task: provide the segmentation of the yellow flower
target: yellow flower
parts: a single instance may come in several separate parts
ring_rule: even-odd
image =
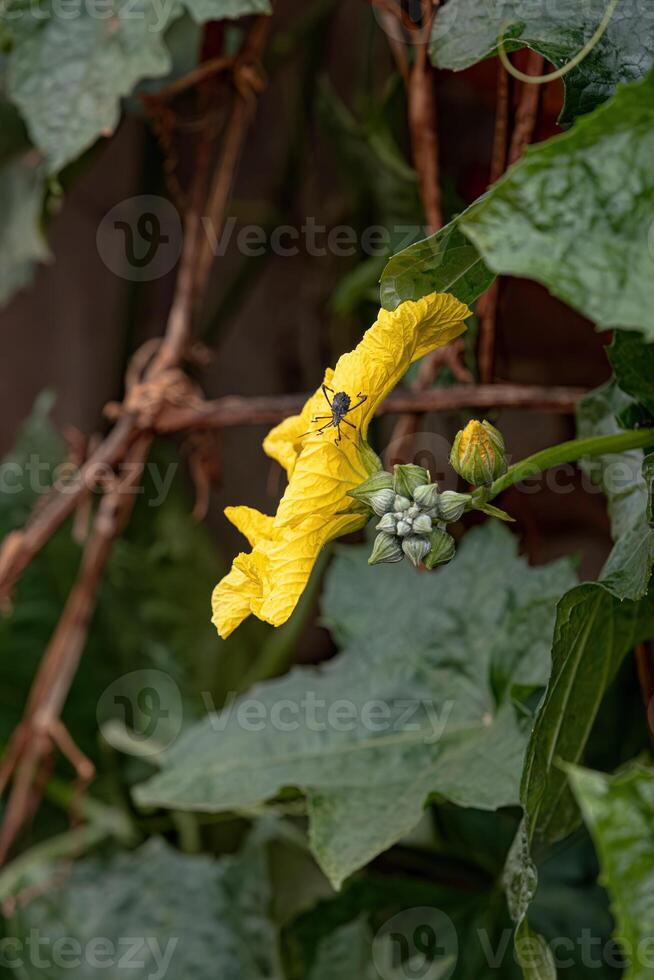
[[[451,295],[434,293],[417,301],[406,301],[393,312],[381,310],[375,324],[368,330],[355,350],[342,356],[333,370],[327,369],[324,381],[334,392],[346,392],[355,404],[359,393],[367,396],[362,405],[346,417],[358,430],[343,426],[342,441],[335,443],[336,429],[315,432],[321,423],[313,423],[314,416],[331,414],[321,387],[309,398],[300,414],[287,419],[269,433],[262,448],[285,468],[290,482],[273,518],[247,507],[227,507],[225,515],[247,538],[253,551],[238,555],[229,574],[218,584],[213,595],[213,621],[222,637],[227,637],[250,613],[278,627],[290,617],[303,591],[320,550],[330,540],[365,526],[369,512],[346,496],[381,466],[366,442],[367,428],[378,407],[401,379],[412,362],[463,333],[469,309]]]

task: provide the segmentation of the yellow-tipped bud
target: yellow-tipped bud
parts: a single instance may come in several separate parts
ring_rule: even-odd
[[[472,420],[455,438],[450,455],[450,462],[455,471],[473,486],[481,486],[489,484],[506,472],[507,468],[504,439],[500,432],[487,421]]]

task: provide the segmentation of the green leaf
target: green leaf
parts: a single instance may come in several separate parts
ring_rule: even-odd
[[[171,58],[164,40],[164,32],[183,11],[179,0],[98,0],[97,9],[93,0],[68,0],[64,15],[55,0],[44,0],[38,18],[18,0],[10,0],[7,22],[13,37],[13,47],[8,57],[7,94],[16,103],[25,119],[32,140],[44,155],[48,172],[55,173],[91,146],[100,135],[109,136],[115,131],[120,115],[120,100],[131,93],[141,79],[164,77],[171,70]],[[244,13],[269,12],[268,0],[188,0],[188,8],[197,20],[239,16]]]
[[[613,342],[607,350],[609,360],[613,368],[616,381],[622,391],[630,395],[654,416],[654,344],[646,344],[636,334],[616,330]]]
[[[526,915],[536,892],[538,877],[531,850],[555,843],[570,834],[578,822],[578,811],[561,763],[578,763],[581,759],[602,701],[625,655],[638,643],[654,635],[654,597],[634,602],[617,600],[600,584],[586,584],[573,589],[558,604],[552,656],[552,673],[528,744],[521,788],[521,796],[525,817],[507,859],[504,880],[510,910],[516,926],[516,955],[521,958],[520,941],[534,938]],[[546,959],[541,960],[544,978],[552,977]],[[540,975],[523,967],[526,977],[536,980]]]
[[[104,5],[102,16],[82,0],[71,0],[64,20],[50,2],[44,4],[43,19],[34,18],[28,11],[10,21],[15,44],[8,58],[8,94],[21,110],[33,141],[44,154],[48,171],[55,173],[93,144],[99,135],[111,135],[118,124],[121,98],[128,95],[139,79],[165,75],[170,69],[170,57],[163,41],[163,31],[171,20],[170,5],[156,6],[146,0],[112,0],[109,18]]]
[[[44,192],[44,182],[36,167],[26,158],[5,162],[0,168],[0,212],[2,216],[2,224],[0,228],[0,306],[8,301],[13,293],[31,283],[36,263],[47,260],[50,254],[40,224]]]
[[[262,685],[220,715],[210,717],[183,737],[164,759],[162,772],[135,791],[139,804],[212,811],[239,810],[259,806],[288,786],[303,790],[308,796],[312,849],[329,878],[336,884],[416,826],[428,797],[435,792],[463,806],[491,809],[516,803],[526,736],[524,712],[516,709],[510,699],[495,700],[491,685],[490,648],[507,637],[516,611],[550,599],[550,629],[555,601],[575,579],[567,561],[533,570],[517,554],[517,540],[501,525],[493,523],[470,532],[450,565],[438,573],[420,574],[409,566],[368,568],[366,547],[342,550],[330,573],[324,601],[324,618],[345,652],[320,669],[298,668],[282,679]],[[534,634],[525,633],[525,657],[535,643],[547,660],[549,647],[539,618]],[[525,678],[537,685],[543,676],[541,663]]]
[[[459,226],[463,216],[455,219],[434,235],[407,248],[393,256],[386,266],[382,275],[380,290],[381,304],[385,309],[393,310],[401,303],[407,300],[415,300],[434,291],[451,293],[462,302],[470,304],[492,283],[494,276],[485,265],[477,250],[462,233]]]
[[[508,523],[514,523],[515,519],[505,511],[487,502],[475,504],[474,509],[493,517]]]
[[[622,944],[629,964],[623,980],[649,980],[652,974],[651,948],[654,931],[654,841],[652,835],[652,825],[654,821],[654,771],[635,768],[614,777],[570,765],[567,770],[571,786],[596,844],[601,863],[603,882],[609,891],[616,924],[616,937]]]
[[[175,851],[162,840],[153,838],[136,852],[119,854],[107,861],[88,859],[76,863],[69,877],[18,910],[12,922],[14,936],[25,945],[35,930],[39,937],[39,956],[48,962],[47,977],[85,980],[110,968],[114,976],[129,962],[131,976],[138,980],[169,975],[210,980],[273,980],[282,976],[277,959],[275,931],[266,914],[270,896],[264,848],[250,841],[241,854],[214,861],[205,856],[186,856]],[[67,950],[57,957],[57,941],[67,942]],[[24,974],[36,978],[37,970]],[[97,966],[88,958],[97,956]]]
[[[600,576],[600,581],[617,598],[637,599],[646,593],[649,585],[654,554],[654,532],[648,525],[648,484],[643,474],[644,450],[633,450],[619,454],[613,454],[580,461],[580,465],[602,488],[607,497],[613,537],[615,544]],[[617,419],[623,417],[626,409],[634,405],[633,400],[611,381],[592,392],[580,401],[577,410],[577,429],[580,437],[616,434],[623,430]]]
[[[600,584],[584,584],[565,595],[558,605],[552,657],[552,672],[544,700],[539,710],[527,752],[521,794],[529,825],[530,841],[553,843],[565,837],[577,824],[577,811],[559,761],[577,763],[581,758],[602,700],[624,657],[636,644],[654,636],[654,596],[637,602],[619,601]]]
[[[522,160],[459,219],[462,231],[473,241],[487,265],[497,273],[529,277],[543,283],[551,292],[604,328],[616,327],[638,331],[654,340],[654,72],[643,81],[621,88],[610,102],[578,122],[570,132],[528,150]]]
[[[434,24],[430,52],[432,60],[438,67],[460,71],[495,53],[499,34],[507,38],[506,48],[510,50],[526,46],[540,53],[557,68],[569,62],[591,38],[606,12],[607,0],[589,0],[583,3],[565,3],[553,4],[537,0],[451,0],[438,10]],[[561,124],[569,124],[577,116],[591,111],[613,94],[617,84],[639,80],[654,63],[654,38],[650,11],[637,4],[620,2],[606,33],[588,56],[565,79],[566,95]]]

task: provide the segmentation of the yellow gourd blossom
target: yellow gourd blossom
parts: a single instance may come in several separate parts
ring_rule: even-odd
[[[463,333],[469,309],[449,294],[434,293],[417,301],[405,301],[393,312],[383,310],[354,351],[341,356],[334,370],[328,369],[323,382],[335,392],[346,392],[355,406],[360,392],[367,399],[347,417],[356,430],[344,425],[343,438],[336,443],[336,428],[317,433],[314,418],[331,414],[321,387],[309,398],[300,414],[287,419],[271,431],[263,443],[264,451],[286,469],[289,481],[274,518],[247,507],[228,507],[224,513],[249,541],[253,551],[238,555],[229,574],[217,585],[213,595],[213,621],[222,637],[226,637],[250,614],[279,627],[292,613],[306,585],[319,552],[328,541],[365,526],[370,512],[347,496],[381,466],[366,441],[368,426],[378,406],[399,382],[412,362]]]

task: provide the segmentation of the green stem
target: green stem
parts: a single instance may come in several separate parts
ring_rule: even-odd
[[[473,501],[492,499],[505,490],[523,480],[534,476],[550,468],[577,460],[581,458],[622,452],[654,445],[654,428],[631,430],[615,435],[593,437],[568,441],[538,452],[511,466],[504,475],[496,480],[487,488],[480,488],[473,493]]]

